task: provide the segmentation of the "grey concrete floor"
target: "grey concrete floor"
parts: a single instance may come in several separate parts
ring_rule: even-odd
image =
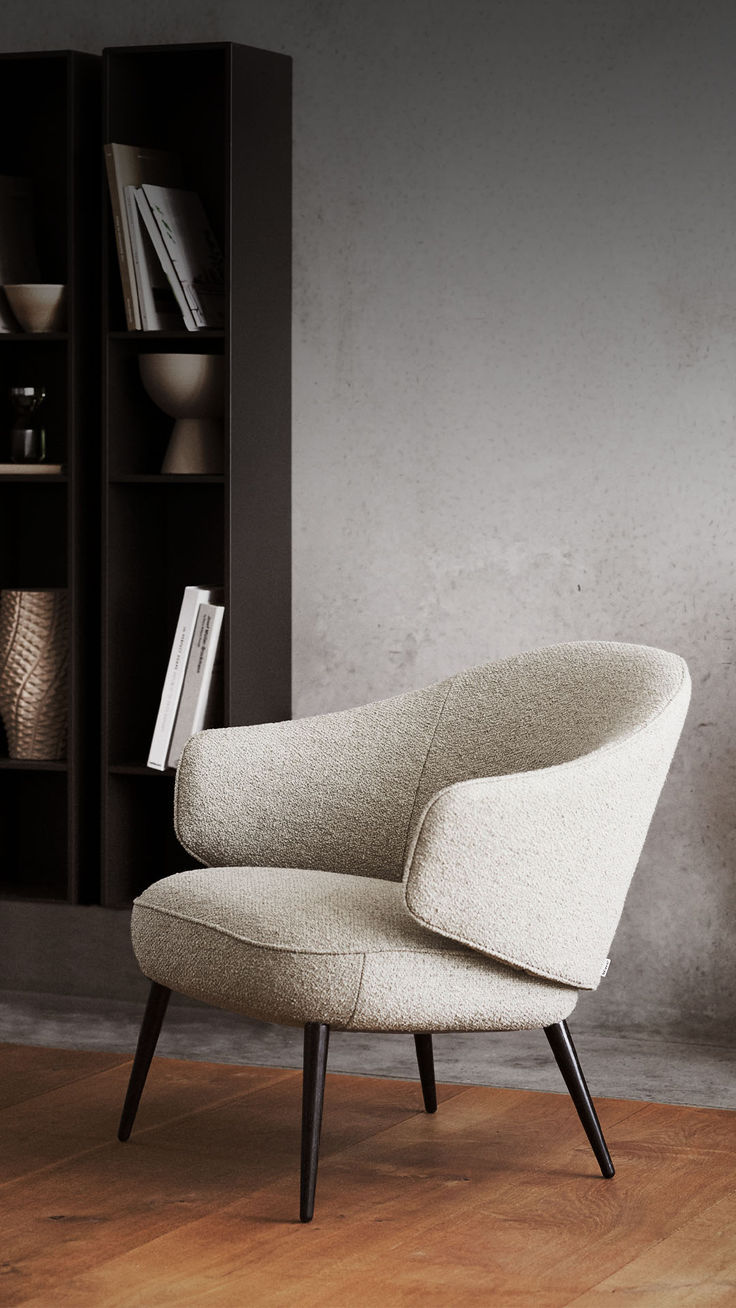
[[[597,1031],[576,1022],[574,1013],[569,1023],[593,1096],[624,1099],[736,1109],[736,1052],[733,1047],[681,1037]],[[0,1041],[51,1047],[114,1051],[131,1056],[135,1046],[142,1006],[128,1001],[0,991]],[[175,1001],[170,1006],[157,1051],[162,1057],[295,1068],[301,1064],[301,1031],[254,1021],[200,1005],[191,1007]],[[560,1076],[542,1031],[478,1034],[441,1034],[434,1037],[436,1073],[439,1081],[564,1092]],[[417,1075],[413,1041],[409,1036],[332,1033],[328,1068],[332,1072],[414,1079]]]

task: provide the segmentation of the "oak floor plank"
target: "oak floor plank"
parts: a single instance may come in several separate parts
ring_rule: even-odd
[[[438,1303],[454,1299],[471,1302],[478,1286],[488,1301],[512,1305],[534,1304],[535,1308],[564,1308],[578,1292],[628,1261],[631,1255],[664,1235],[686,1215],[733,1183],[725,1176],[708,1176],[708,1158],[701,1158],[703,1185],[683,1202],[674,1191],[668,1204],[661,1203],[661,1190],[668,1182],[681,1190],[688,1186],[694,1159],[673,1160],[668,1176],[651,1174],[641,1161],[630,1171],[624,1184],[620,1179],[597,1193],[576,1178],[544,1177],[516,1187],[500,1186],[493,1202],[481,1194],[473,1213],[445,1204],[444,1221],[425,1227],[419,1219],[415,1228],[393,1246],[389,1271],[397,1302],[420,1302],[429,1284]],[[351,1258],[349,1267],[332,1267],[326,1283],[315,1268],[304,1267],[299,1292],[300,1304],[334,1306],[348,1302],[365,1283],[374,1284],[380,1265],[371,1253],[361,1262]],[[287,1294],[272,1301],[288,1302]],[[646,1220],[654,1210],[657,1219]]]
[[[612,1181],[602,1180],[568,1096],[488,1088],[442,1087],[439,1113],[424,1115],[417,1084],[328,1074],[316,1217],[309,1227],[297,1223],[300,1076],[297,1072],[258,1087],[259,1068],[248,1092],[204,1104],[177,1118],[174,1110],[198,1064],[181,1064],[150,1121],[127,1145],[101,1144],[5,1187],[0,1300],[11,1308],[243,1308],[394,1308],[499,1304],[499,1308],[595,1308],[613,1301],[675,1308],[733,1303],[735,1113],[611,1100],[597,1101],[618,1173]],[[54,1130],[49,1113],[39,1114],[43,1135]],[[118,1068],[89,1079],[113,1082]],[[86,1083],[77,1086],[85,1104]]]
[[[507,1173],[514,1184],[523,1184],[539,1155],[541,1140],[551,1135],[551,1146],[566,1163],[572,1137],[583,1134],[566,1096],[529,1094],[513,1090],[470,1090],[452,1087],[460,1091],[431,1118],[421,1113],[333,1154],[323,1148],[315,1221],[308,1228],[297,1223],[297,1175],[250,1194],[76,1280],[55,1302],[56,1308],[132,1308],[144,1284],[152,1302],[157,1305],[321,1304],[326,1289],[334,1289],[341,1306],[375,1302],[364,1297],[376,1289],[375,1303],[404,1302],[390,1296],[406,1253],[395,1254],[406,1234],[429,1217],[431,1242],[442,1249],[446,1223],[453,1226],[459,1196],[463,1211],[471,1211],[478,1197],[474,1176],[482,1176],[491,1189],[499,1187]],[[328,1112],[325,1123],[325,1146],[331,1120],[343,1110],[336,1100],[341,1082],[354,1081],[353,1094],[373,1096],[383,1083],[328,1076]],[[642,1105],[608,1100],[604,1113],[608,1121],[636,1113]],[[588,1161],[588,1146],[583,1137],[583,1181],[605,1188]],[[359,1271],[346,1294],[352,1263],[361,1264]],[[40,1308],[40,1298],[27,1305]]]
[[[133,1135],[128,1145],[105,1144],[4,1187],[8,1210],[2,1224],[10,1296],[2,1302],[12,1305],[37,1297],[39,1303],[82,1303],[81,1290],[69,1289],[70,1299],[64,1298],[71,1279],[130,1249],[135,1264],[138,1248],[197,1219],[217,1212],[220,1205],[243,1197],[278,1178],[288,1177],[290,1209],[293,1214],[298,1177],[301,1077],[294,1071],[228,1068],[229,1073],[249,1072],[264,1086],[179,1118],[171,1118]],[[422,1110],[418,1085],[394,1081],[381,1082],[384,1092],[376,1096],[365,1078],[336,1077],[333,1093],[335,1111],[322,1139],[325,1156]],[[459,1092],[460,1087],[442,1088],[445,1099]]]
[[[608,1308],[614,1303],[634,1304],[638,1308],[703,1308],[710,1306],[736,1304],[736,1189],[724,1198],[684,1224],[672,1234],[648,1249],[607,1279],[571,1301],[569,1308]]]
[[[311,1228],[283,1227],[284,1216],[294,1212],[295,1193],[282,1185],[238,1203],[137,1254],[133,1274],[155,1290],[156,1304],[202,1304],[204,1308],[248,1302],[266,1305],[350,1305],[489,1303],[559,1308],[588,1283],[631,1258],[631,1252],[678,1222],[697,1204],[732,1183],[727,1159],[707,1153],[698,1154],[693,1195],[693,1160],[680,1148],[668,1162],[659,1155],[655,1168],[642,1145],[652,1124],[636,1128],[642,1105],[600,1105],[605,1128],[614,1140],[613,1117],[622,1113],[621,1129],[630,1141],[627,1183],[596,1178],[586,1141],[578,1142],[579,1127],[564,1097],[502,1092],[506,1101],[489,1114],[488,1091],[467,1091],[445,1108],[445,1122],[428,1152],[425,1129],[441,1119],[413,1119],[326,1160],[322,1170],[319,1217]],[[77,1298],[80,1305],[129,1308],[136,1296],[120,1263],[103,1271],[89,1298]],[[488,1133],[488,1116],[496,1117],[495,1160],[489,1168],[477,1131]],[[517,1122],[520,1101],[527,1099],[526,1120]],[[541,1140],[546,1141],[547,1163],[542,1165]],[[669,1193],[669,1203],[662,1206],[660,1190]]]
[[[641,1107],[641,1119],[637,1121],[637,1136],[639,1146],[651,1151],[687,1148],[727,1153],[733,1158],[736,1154],[736,1111],[726,1109],[702,1108],[646,1103]]]
[[[476,1132],[489,1131],[486,1090],[469,1092],[446,1111],[457,1116],[448,1133],[452,1148],[427,1154],[420,1141],[406,1139],[414,1123],[373,1140],[370,1158],[364,1146],[328,1161],[318,1202],[327,1229],[331,1212],[346,1218],[345,1191],[349,1193],[354,1221],[333,1240],[321,1240],[301,1252],[297,1274],[284,1267],[281,1287],[270,1289],[262,1270],[247,1278],[247,1293],[262,1304],[288,1304],[296,1295],[301,1306],[386,1303],[386,1285],[394,1303],[473,1303],[532,1304],[540,1308],[567,1303],[572,1289],[583,1286],[591,1258],[603,1257],[605,1266],[614,1268],[630,1256],[630,1242],[637,1239],[651,1193],[643,1193],[623,1240],[609,1247],[630,1204],[630,1191],[648,1178],[649,1162],[643,1162],[627,1187],[598,1177],[586,1140],[579,1144],[577,1118],[573,1130],[566,1098],[528,1095],[524,1118],[508,1120],[490,1158]],[[615,1104],[599,1104],[604,1127],[615,1147]],[[632,1134],[642,1105],[628,1105],[622,1128]],[[227,1303],[219,1291],[200,1296],[203,1305]],[[724,1159],[725,1180],[711,1179],[711,1195],[730,1183]],[[364,1154],[360,1194],[354,1193],[359,1156]],[[245,1290],[246,1280],[234,1276],[229,1288]],[[377,1221],[394,1222],[383,1240]],[[442,1186],[438,1194],[431,1191],[432,1174]],[[553,1269],[567,1255],[558,1281]],[[680,1181],[689,1174],[685,1163],[681,1169]]]
[[[114,1140],[131,1066],[128,1061],[0,1110],[0,1184],[4,1185],[21,1177],[71,1158]],[[159,1059],[152,1065],[136,1121],[135,1134],[228,1098],[262,1088],[265,1083],[298,1075],[285,1069],[265,1070],[232,1066]]]
[[[4,1044],[0,1046],[0,1110],[30,1098],[34,1098],[56,1088],[90,1076],[101,1070],[130,1062],[126,1055],[100,1051],[90,1052],[65,1049],[51,1050],[22,1045]]]

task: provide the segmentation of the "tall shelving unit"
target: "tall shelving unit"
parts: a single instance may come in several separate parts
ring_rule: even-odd
[[[102,903],[122,907],[146,884],[192,863],[172,834],[173,774],[150,771],[146,760],[183,588],[189,583],[224,587],[224,722],[246,724],[290,716],[290,353],[291,331],[291,61],[286,56],[227,43],[197,45],[113,48],[103,52],[104,140],[177,152],[183,161],[184,185],[198,193],[225,256],[228,311],[225,330],[127,331],[109,204],[103,234],[104,370],[102,504],[103,508],[102,739]],[[213,353],[224,356],[225,458],[223,475],[164,475],[159,471],[172,423],[149,399],[140,380],[137,357],[143,351]]]
[[[43,384],[48,392],[44,407],[49,462],[63,465],[61,474],[0,474],[0,588],[65,588],[68,592],[70,627],[67,755],[62,761],[9,759],[5,733],[0,729],[0,894],[13,898],[85,903],[97,896],[92,873],[97,821],[94,711],[97,668],[93,645],[97,626],[97,483],[99,472],[99,261],[101,140],[99,110],[101,60],[97,56],[61,51],[0,55],[0,173],[32,180],[35,234],[42,280],[67,285],[67,326],[64,332],[33,334],[19,331],[0,333],[0,462],[9,462],[10,386]]]

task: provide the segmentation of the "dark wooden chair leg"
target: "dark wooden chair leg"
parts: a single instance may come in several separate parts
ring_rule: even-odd
[[[313,1220],[320,1138],[329,1037],[329,1025],[313,1021],[304,1026],[304,1052],[303,1075],[301,1159],[300,1220],[305,1223]]]
[[[614,1177],[615,1170],[603,1134],[566,1021],[544,1028],[547,1038],[603,1175],[607,1178]]]
[[[437,1103],[432,1041],[432,1035],[428,1033],[420,1033],[414,1035],[420,1079],[425,1109],[427,1113],[433,1113],[437,1111]]]
[[[171,993],[170,989],[153,981],[151,986],[142,1023],[118,1131],[118,1139],[123,1142],[129,1139],[150,1065],[156,1046]]]

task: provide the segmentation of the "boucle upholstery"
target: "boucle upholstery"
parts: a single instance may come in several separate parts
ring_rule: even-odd
[[[170,877],[147,890],[134,907],[134,943],[144,973],[170,988],[271,1021],[319,1021],[366,1030],[467,1030],[550,1024],[571,1012],[578,988],[595,988],[687,709],[690,680],[683,660],[660,650],[623,644],[584,643],[555,646],[467,671],[420,691],[316,719],[203,732],[186,745],[176,778],[175,823],[182,844],[209,869]]]
[[[635,731],[674,695],[687,673],[682,659],[650,647],[592,642],[553,646],[469,670],[427,688],[346,711],[293,721],[203,732],[189,740],[178,767],[175,804],[175,829],[183,846],[204,864],[297,866],[402,880],[406,851],[425,806],[439,790],[460,780],[522,772],[564,763]]]
[[[419,925],[405,908],[402,886],[385,880],[300,869],[220,868],[185,872],[160,881],[140,895],[133,912],[133,943],[141,968],[152,980],[191,997],[257,1018],[295,1026],[318,1020],[338,1029],[370,1031],[420,1031],[512,1029],[548,1025],[569,1016],[577,1000],[577,991],[518,973]]]
[[[287,722],[213,730],[194,736],[185,747],[176,775],[175,824],[179,841],[204,864],[294,866],[400,880],[408,828],[422,769],[450,684],[446,683],[351,710]]]
[[[452,785],[431,797],[412,833],[405,874],[407,907],[424,925],[536,975],[583,988],[596,988],[687,711],[691,683],[683,660],[649,647],[585,645],[542,650],[491,670],[496,689],[505,674],[504,721],[494,723],[515,771],[478,780]],[[475,734],[481,752],[478,718],[469,717],[451,739],[443,717],[430,754],[434,756],[441,736],[442,764],[429,762],[434,776],[449,775],[448,754],[454,753],[460,771],[458,739]],[[476,696],[478,677],[456,678],[448,703],[464,692],[465,705]],[[521,671],[525,695],[517,694]],[[420,789],[426,793],[426,768]]]

